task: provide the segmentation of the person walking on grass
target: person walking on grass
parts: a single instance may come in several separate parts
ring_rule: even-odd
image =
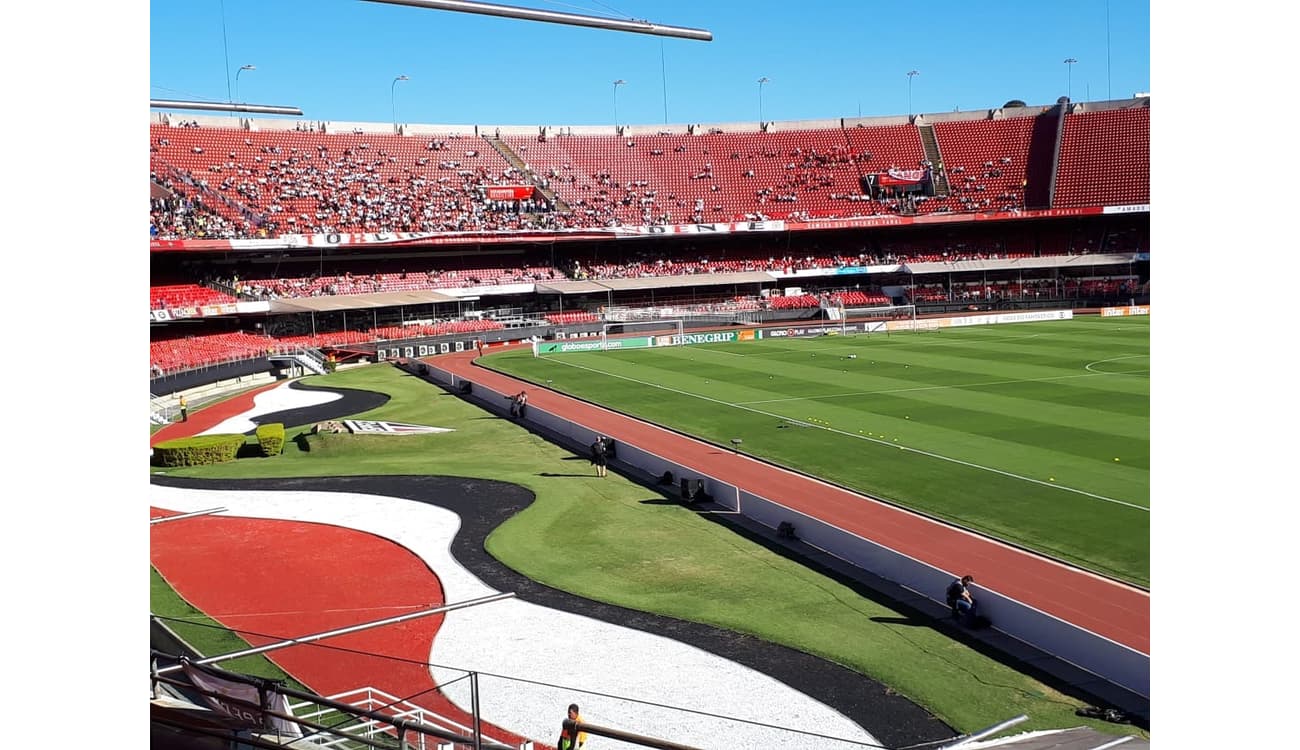
[[[596,468],[596,475],[604,478],[607,474],[607,459],[608,448],[605,436],[598,436],[596,440],[590,447],[590,461]]]

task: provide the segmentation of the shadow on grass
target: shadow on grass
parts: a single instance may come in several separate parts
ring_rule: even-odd
[[[726,527],[742,537],[776,554],[802,565],[843,585],[869,601],[900,613],[902,617],[874,617],[869,619],[879,623],[931,628],[989,658],[1042,683],[1063,694],[1086,704],[1097,705],[1098,697],[1090,694],[1080,686],[1074,685],[1043,670],[1030,662],[1015,658],[975,636],[946,617],[935,617],[816,560],[791,547],[775,537],[775,530],[760,531],[730,520],[735,517],[731,514],[699,513],[702,517]],[[1149,716],[1133,716],[1133,726],[1149,731]]]
[[[883,624],[891,624],[913,626],[931,626],[935,623],[931,618],[925,617],[872,617],[868,618],[873,622]]]
[[[263,457],[263,453],[260,445],[255,442],[246,443],[240,447],[235,458],[239,459],[256,458]]]
[[[547,477],[592,477],[597,476],[593,473],[585,474],[563,473],[539,472],[536,476]]]

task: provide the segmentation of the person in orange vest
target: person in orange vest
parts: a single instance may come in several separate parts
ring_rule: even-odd
[[[577,750],[585,745],[587,738],[587,733],[579,731],[576,736],[576,745],[573,734],[567,726],[564,726],[557,746],[558,750]],[[570,721],[582,723],[583,720],[580,714],[578,704],[569,704],[567,716]]]

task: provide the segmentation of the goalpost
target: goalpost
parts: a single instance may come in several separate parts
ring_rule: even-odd
[[[843,310],[842,325],[846,332],[856,333],[860,332],[868,334],[877,333],[889,334],[894,331],[919,330],[927,322],[917,320],[915,304],[866,307],[848,307]],[[853,320],[851,325],[846,321]]]
[[[607,322],[602,325],[600,337],[602,351],[611,348],[611,342],[630,338],[643,337],[647,339],[646,346],[680,346],[684,344],[684,319],[669,319],[665,320],[649,320],[618,322]]]

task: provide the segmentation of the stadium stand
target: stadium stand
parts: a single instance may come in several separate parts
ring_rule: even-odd
[[[1149,107],[1137,107],[1068,114],[1065,119],[1060,151],[1060,162],[1054,206],[1064,207],[1111,205],[1146,204],[1150,202],[1150,132]]]
[[[423,340],[536,325],[596,326],[607,309],[659,308],[690,314],[816,315],[823,302],[854,307],[912,303],[942,311],[978,305],[1119,303],[1148,295],[1149,214],[1145,210],[1104,215],[1102,207],[1149,201],[1149,99],[948,113],[858,122],[770,123],[763,129],[660,131],[649,126],[625,128],[621,133],[566,135],[563,128],[457,133],[336,132],[330,124],[174,119],[162,114],[151,121],[151,372],[155,377],[242,360],[265,360],[268,349],[307,347],[371,356],[383,342]],[[628,241],[610,231],[652,225],[767,220],[757,230],[709,235],[691,231]],[[361,244],[324,250],[290,237],[378,231],[415,233],[398,248]],[[935,168],[922,193],[868,196],[868,178],[895,170],[913,174]],[[270,245],[212,245],[207,253],[186,242],[237,239]],[[508,200],[488,197],[493,187],[507,189]],[[482,314],[509,308],[517,319]],[[423,294],[401,301],[384,295]]]

